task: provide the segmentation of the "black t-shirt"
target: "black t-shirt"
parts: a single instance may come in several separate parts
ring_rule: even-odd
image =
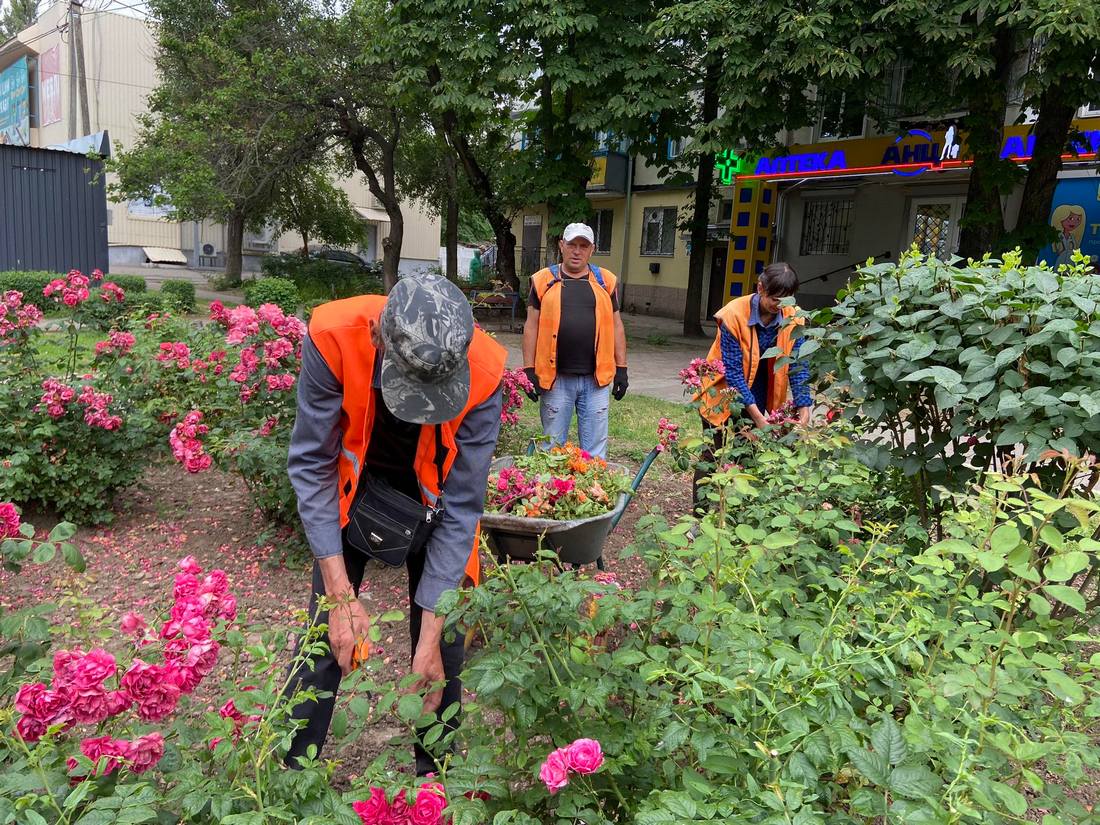
[[[560,321],[557,336],[557,373],[572,375],[594,375],[596,370],[595,340],[596,336],[596,297],[588,277],[573,278],[562,273],[560,288],[562,289]],[[541,310],[541,302],[532,286],[528,300],[528,305],[537,310]],[[613,292],[611,298],[613,312],[619,311],[617,295]]]
[[[416,500],[420,500],[419,484],[413,466],[421,431],[421,425],[400,420],[391,413],[384,402],[380,388],[374,388],[375,413],[365,463],[365,470],[371,474],[385,480],[395,489]]]

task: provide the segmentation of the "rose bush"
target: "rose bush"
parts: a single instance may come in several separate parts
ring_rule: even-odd
[[[197,473],[216,465],[242,477],[261,512],[272,522],[297,524],[294,495],[286,473],[286,455],[295,408],[295,384],[300,367],[305,324],[296,316],[288,316],[275,305],[265,304],[256,309],[244,305],[228,310],[217,300],[210,306],[210,323],[197,327],[169,318],[152,324],[158,338],[152,369],[146,361],[146,378],[155,391],[148,401],[157,418],[169,428],[165,439],[174,457],[190,472]]]
[[[634,545],[650,573],[635,589],[623,589],[606,576],[534,564],[492,567],[480,588],[447,596],[440,606],[457,632],[477,626],[485,644],[471,656],[463,680],[477,699],[466,706],[452,755],[439,765],[455,823],[579,821],[590,823],[704,821],[735,823],[1011,822],[1034,816],[1049,825],[1098,821],[1072,793],[1100,763],[1089,732],[1100,709],[1096,679],[1100,658],[1079,652],[1098,605],[1087,571],[1100,565],[1100,503],[1076,495],[1072,481],[1090,465],[1074,461],[1060,485],[1044,491],[1029,476],[991,476],[985,486],[959,494],[943,542],[932,542],[905,502],[885,492],[881,476],[855,459],[846,426],[837,424],[801,439],[793,436],[730,444],[706,486],[711,510],[689,539],[690,518],[674,525],[648,517]],[[576,740],[595,741],[580,763],[565,756]]]
[[[956,490],[988,470],[1001,468],[1019,445],[1038,472],[1062,473],[1060,462],[1041,462],[1038,456],[1048,449],[1079,455],[1100,452],[1100,394],[1095,379],[1100,367],[1100,285],[1082,262],[1055,272],[1045,267],[1023,267],[1018,253],[966,264],[950,264],[911,252],[899,262],[866,266],[840,295],[838,305],[818,312],[801,349],[803,355],[814,352],[826,396],[850,404],[845,413],[860,420],[874,436],[867,438],[863,459],[883,469],[890,463],[899,468],[927,525],[939,520],[943,503],[934,490],[940,484]]]
[[[91,327],[89,319],[93,306],[125,307],[125,292],[110,281],[93,291],[88,278],[75,271],[47,283],[42,298],[53,303],[62,314],[65,333],[46,333],[39,325],[42,312],[21,293],[12,290],[3,296],[0,316],[0,408],[0,498],[26,504],[35,503],[57,511],[64,518],[94,522],[109,521],[113,516],[111,505],[114,493],[134,482],[148,464],[156,428],[142,407],[139,364],[131,354],[134,337],[117,331],[95,347],[95,358],[81,332]],[[65,343],[46,345],[48,340],[60,338]]]
[[[123,613],[118,628],[58,623],[49,627],[50,605],[37,605],[14,614],[0,614],[4,640],[0,654],[16,666],[0,672],[0,823],[67,825],[74,823],[264,823],[272,821],[306,821],[320,825],[357,825],[360,820],[352,806],[364,796],[358,789],[342,795],[331,787],[332,764],[306,758],[298,771],[287,771],[282,762],[296,727],[289,711],[297,702],[316,699],[315,693],[287,691],[286,631],[238,626],[231,584],[219,569],[207,572],[191,557],[181,560],[164,613],[154,616],[155,601],[134,593],[144,608]],[[72,525],[61,525],[45,540],[32,539],[33,528],[20,522],[16,508],[0,503],[1,553],[8,568],[36,559],[44,562],[58,549],[81,570],[80,554],[63,539],[73,534]],[[369,704],[357,686],[377,666],[371,661],[344,683],[329,753],[335,756],[359,732],[347,730],[348,708],[367,713]],[[413,792],[404,822],[436,824],[445,803],[434,791],[432,799]],[[308,626],[301,638],[301,656],[318,653],[320,627]],[[378,638],[382,621],[392,621],[401,614],[380,617],[372,624],[371,637]]]

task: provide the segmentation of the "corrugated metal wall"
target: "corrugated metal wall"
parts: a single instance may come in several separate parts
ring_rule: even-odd
[[[96,267],[106,273],[108,269],[107,213],[105,186],[102,163],[83,156],[60,151],[0,145],[0,270],[45,270],[62,273],[74,268],[88,273]]]

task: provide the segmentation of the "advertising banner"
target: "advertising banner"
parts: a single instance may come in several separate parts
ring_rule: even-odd
[[[1052,266],[1070,263],[1074,251],[1079,249],[1096,264],[1100,261],[1100,180],[1096,177],[1059,180],[1053,197],[1050,225],[1058,234],[1057,240],[1040,252],[1039,259]]]
[[[24,56],[0,73],[0,144],[19,145],[30,145],[30,119],[28,69],[27,60]]]
[[[46,126],[61,121],[61,88],[60,65],[60,48],[58,44],[39,55],[39,117],[41,126]]]

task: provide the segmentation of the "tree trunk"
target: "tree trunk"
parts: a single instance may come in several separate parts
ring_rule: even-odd
[[[448,147],[444,147],[444,162],[448,185],[446,200],[445,229],[446,267],[445,273],[447,278],[453,282],[457,282],[458,276],[458,244],[459,216],[457,164],[453,154]]]
[[[226,224],[226,250],[225,279],[228,286],[234,287],[241,285],[243,264],[243,250],[244,216],[240,211],[234,211],[228,217]]]
[[[700,321],[707,248],[707,233],[712,196],[715,165],[713,155],[702,151],[698,159],[690,235],[691,248],[689,260],[688,284],[685,299],[683,326],[683,335],[690,337],[702,337],[704,332]],[[708,125],[718,118],[719,104],[717,89],[720,55],[714,55],[708,61],[704,75],[701,117],[701,124]]]
[[[499,279],[513,291],[520,293],[520,282],[516,271],[515,250],[516,241],[508,216],[500,209],[492,180],[477,159],[466,134],[459,128],[456,115],[451,111],[443,114],[443,125],[448,139],[462,165],[463,170],[477,200],[481,212],[493,228],[497,244],[497,262]],[[520,302],[521,308],[525,298],[521,293]]]
[[[998,253],[1004,233],[1004,220],[1001,196],[1010,191],[1018,176],[1016,165],[1001,158],[1008,92],[1014,56],[1015,30],[1001,28],[996,33],[992,53],[995,68],[991,76],[969,80],[968,107],[969,111],[962,124],[969,152],[973,159],[968,186],[965,214],[960,224],[959,256],[978,259],[988,252]]]
[[[520,284],[516,268],[516,238],[506,217],[501,214],[499,222],[494,226],[494,231],[497,248],[497,267],[498,279],[508,286],[514,292],[520,293]],[[523,306],[527,296],[519,293],[519,305]]]
[[[391,211],[387,204],[387,212],[390,219],[388,236],[383,240],[383,286],[387,295],[396,284],[399,276],[399,268],[403,238],[403,215],[398,207]]]
[[[1024,261],[1034,261],[1039,250],[1049,242],[1052,231],[1049,224],[1050,211],[1059,172],[1062,167],[1062,154],[1066,146],[1077,102],[1067,100],[1063,86],[1054,81],[1042,92],[1038,119],[1034,127],[1035,143],[1032,151],[1014,235],[1024,252]]]

